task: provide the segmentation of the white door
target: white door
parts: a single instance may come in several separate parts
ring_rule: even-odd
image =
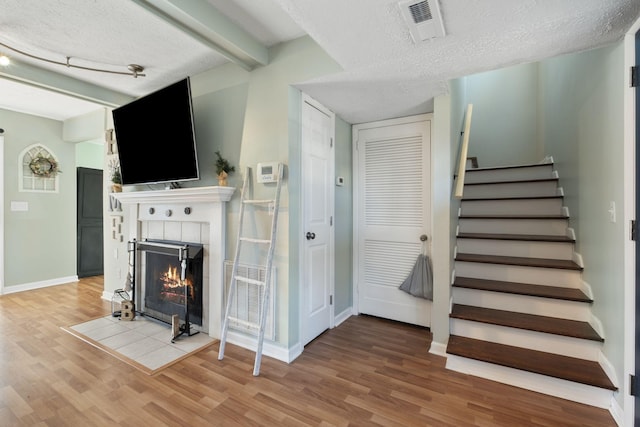
[[[335,121],[334,115],[308,96],[302,96],[302,162],[301,177],[303,217],[302,242],[303,253],[302,278],[302,337],[304,346],[332,325],[333,312],[331,297],[334,285],[333,262],[333,229],[332,218],[334,211],[334,189],[333,185],[334,165],[334,155],[333,144]]]
[[[355,223],[354,254],[357,296],[353,296],[358,312],[424,326],[430,326],[431,301],[414,297],[398,289],[411,271],[423,247],[420,237],[424,235],[430,236],[430,137],[431,127],[430,114],[354,126],[354,180],[356,184],[354,206]]]

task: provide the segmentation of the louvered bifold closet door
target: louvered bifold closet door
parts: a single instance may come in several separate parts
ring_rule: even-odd
[[[411,271],[422,248],[421,235],[430,236],[430,120],[379,126],[357,130],[358,182],[358,312],[424,326],[430,326],[430,302],[411,296],[397,289]]]

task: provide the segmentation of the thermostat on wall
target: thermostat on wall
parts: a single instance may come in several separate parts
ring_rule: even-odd
[[[274,183],[278,181],[279,162],[264,162],[257,164],[257,172],[256,177],[258,183]]]

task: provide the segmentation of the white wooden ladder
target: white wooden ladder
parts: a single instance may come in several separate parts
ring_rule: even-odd
[[[245,167],[244,180],[241,195],[241,204],[239,214],[238,235],[229,288],[227,295],[227,302],[221,335],[218,360],[223,360],[227,336],[230,322],[236,323],[257,333],[257,346],[253,374],[258,377],[260,369],[265,328],[270,295],[270,287],[273,257],[276,239],[281,185],[283,177],[283,164],[279,163],[278,172],[274,199],[259,200],[247,199],[248,193],[248,186],[251,179],[251,167]],[[237,282],[242,282],[250,286],[255,286],[262,295],[260,300],[259,323],[250,322],[246,320],[231,316],[232,309],[237,290]],[[270,239],[264,239],[242,235],[245,216],[246,205],[266,205],[269,210],[273,206]],[[240,262],[241,248],[243,244],[257,245],[263,247],[268,245],[266,256],[264,281],[249,278],[238,275],[238,266]],[[250,212],[255,212],[255,209],[250,209]]]

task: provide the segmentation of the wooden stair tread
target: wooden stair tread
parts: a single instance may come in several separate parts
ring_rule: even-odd
[[[459,216],[459,219],[511,219],[534,220],[565,220],[569,218],[567,215],[557,214],[559,215],[535,215],[527,214],[515,215],[507,214],[509,215],[491,214],[463,214]]]
[[[604,340],[593,328],[588,322],[579,321],[566,319],[500,310],[457,304],[453,304],[450,317],[453,318],[514,328],[589,340],[603,342]]]
[[[466,171],[474,171],[472,172],[485,171],[503,170],[514,169],[520,169],[536,167],[553,167],[553,163],[536,163],[532,164],[515,165],[503,166],[483,167],[479,168],[469,169]]]
[[[512,294],[563,300],[590,303],[594,302],[582,290],[575,288],[570,288],[554,286],[529,284],[512,282],[508,282],[464,277],[456,277],[453,284],[454,287]]]
[[[576,240],[565,235],[541,235],[519,234],[510,234],[488,233],[460,233],[456,236],[459,238],[478,239],[501,240],[526,241],[547,242],[553,242],[574,243]]]
[[[516,196],[494,197],[484,197],[470,198],[464,197],[461,199],[463,202],[476,201],[493,201],[516,200],[532,200],[555,199],[563,199],[564,196],[560,195],[556,195],[552,196]]]
[[[571,260],[553,259],[522,257],[515,257],[491,255],[459,253],[455,256],[455,261],[459,261],[481,263],[521,266],[562,269],[580,271],[584,269]]]
[[[597,362],[517,347],[483,341],[459,336],[451,335],[447,346],[447,353],[471,359],[478,360],[530,372],[615,391],[618,390]]]
[[[529,183],[552,182],[558,182],[559,178],[531,178],[527,179],[517,179],[501,181],[472,182],[469,183],[465,182],[465,186],[488,185],[511,184],[524,184]]]

